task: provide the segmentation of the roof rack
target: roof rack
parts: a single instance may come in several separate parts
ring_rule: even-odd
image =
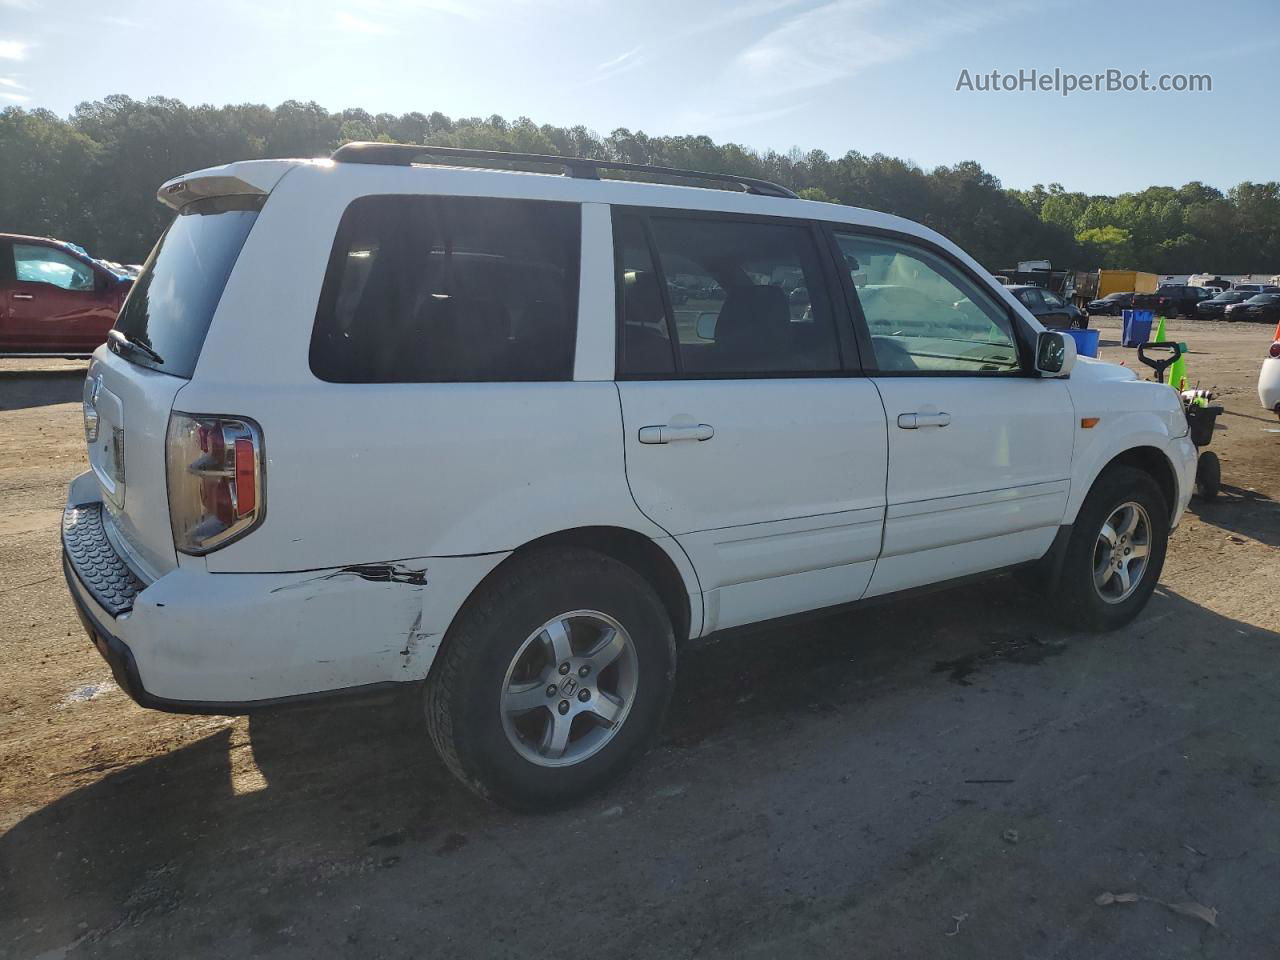
[[[688,170],[663,166],[577,157],[547,155],[442,146],[373,142],[350,142],[338,148],[330,157],[334,162],[408,166],[415,162],[432,162],[420,158],[429,157],[492,161],[498,170],[514,163],[534,163],[560,167],[571,178],[598,180],[600,170],[614,170],[674,178],[692,179],[733,184],[748,193],[765,196],[799,199],[794,192],[778,184],[764,180],[731,174]]]

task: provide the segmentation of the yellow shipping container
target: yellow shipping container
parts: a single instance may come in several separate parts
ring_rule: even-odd
[[[1155,292],[1159,284],[1158,276],[1154,274],[1129,270],[1100,270],[1097,298],[1102,298],[1111,293],[1120,292],[1150,293]]]

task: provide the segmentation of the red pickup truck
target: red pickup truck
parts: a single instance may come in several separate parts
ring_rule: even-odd
[[[53,239],[0,233],[0,356],[45,356],[74,357],[87,356],[105,341],[131,285],[131,279],[119,276],[69,245]]]

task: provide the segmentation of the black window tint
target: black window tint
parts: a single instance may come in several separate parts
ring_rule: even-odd
[[[144,343],[158,354],[159,360],[135,349],[120,351],[131,362],[190,379],[216,308],[230,274],[264,199],[260,197],[232,196],[199,200],[185,205],[150,254],[117,319],[116,328],[133,341]]]
[[[330,259],[311,341],[310,366],[320,379],[338,382],[434,382],[566,380],[572,377],[576,323],[580,229],[579,207],[575,204],[482,198],[401,196],[370,196],[354,201],[344,213]]]
[[[675,372],[674,356],[658,273],[655,269],[642,218],[632,215],[615,215],[613,224],[617,272],[618,315],[621,323],[618,347],[619,370],[624,374],[636,376],[666,376]],[[673,303],[683,295],[683,289],[680,294],[672,293]]]
[[[1034,289],[1027,289],[1016,292],[1017,299],[1032,310],[1042,309],[1044,305],[1040,292]]]
[[[656,216],[649,221],[672,311],[671,321],[679,352],[679,372],[683,375],[738,375],[836,372],[841,368],[833,312],[827,296],[815,242],[808,227],[785,223]]]

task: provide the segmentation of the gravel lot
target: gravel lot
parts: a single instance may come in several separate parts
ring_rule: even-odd
[[[0,361],[0,957],[518,957],[601,952],[617,957],[796,956],[1026,958],[1277,957],[1280,942],[1280,435],[1253,392],[1269,328],[1182,321],[1172,329],[1191,346],[1190,376],[1220,391],[1227,408],[1214,441],[1227,487],[1218,504],[1194,504],[1174,537],[1161,588],[1139,622],[1111,636],[1080,636],[1041,619],[1037,601],[1009,578],[690,649],[682,659],[674,708],[660,748],[626,781],[575,810],[525,818],[491,808],[455,786],[433,755],[408,702],[385,700],[243,718],[179,717],[140,710],[118,691],[79,627],[61,579],[57,530],[67,481],[85,467],[78,401],[83,363]],[[1158,903],[1195,902],[1218,910],[1216,928]],[[1136,362],[1104,319],[1104,356]],[[1101,907],[1103,892],[1154,898]]]

